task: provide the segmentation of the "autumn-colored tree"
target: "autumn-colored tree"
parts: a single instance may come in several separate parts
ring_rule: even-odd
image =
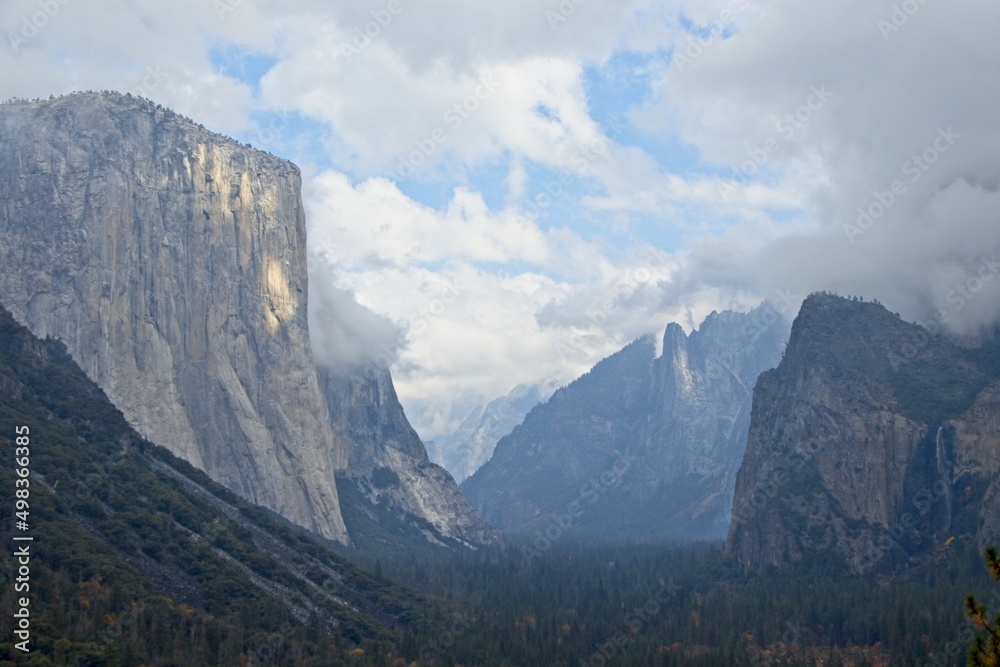
[[[969,657],[968,666],[973,667],[1000,667],[1000,609],[991,622],[990,612],[985,605],[979,603],[974,595],[969,594],[966,599],[966,614],[980,630],[985,631],[985,636],[977,636],[969,650]],[[1000,551],[994,546],[986,548],[985,557],[987,567],[993,577],[1000,583]]]

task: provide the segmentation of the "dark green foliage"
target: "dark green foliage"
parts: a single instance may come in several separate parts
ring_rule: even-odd
[[[47,665],[286,665],[393,664],[404,633],[421,631],[428,619],[445,617],[440,605],[388,581],[373,578],[309,536],[266,511],[249,505],[196,469],[138,436],[104,395],[74,364],[60,343],[36,340],[0,309],[0,441],[11,456],[0,468],[0,541],[13,545],[14,434],[17,426],[30,428],[30,535],[34,537],[30,585],[31,655],[15,650],[6,620],[0,645],[0,664]],[[10,618],[20,593],[14,591],[12,550],[5,548],[0,557],[3,618]],[[362,659],[351,658],[351,651],[361,651]]]
[[[901,325],[906,332],[903,346],[889,358],[895,364],[891,375],[891,383],[900,413],[912,419],[930,425],[937,425],[948,419],[956,418],[971,407],[977,395],[992,381],[1000,376],[1000,337],[995,337],[981,347],[970,349],[957,347],[941,336],[933,336],[915,325]]]
[[[973,645],[969,649],[969,667],[997,667],[1000,663],[1000,609],[991,622],[989,609],[984,604],[980,604],[974,595],[970,594],[966,599],[966,614],[973,622],[978,630],[985,632],[985,637],[980,636],[975,638]],[[992,545],[985,550],[985,559],[988,570],[996,582],[1000,583],[1000,551]]]
[[[379,467],[374,470],[372,476],[372,483],[375,488],[380,489],[395,487],[401,484],[400,479],[396,473],[389,468]]]
[[[625,665],[638,666],[802,665],[836,664],[922,667],[927,664],[951,665],[964,649],[966,627],[959,603],[963,590],[985,584],[974,541],[961,538],[928,563],[892,580],[852,575],[825,562],[803,562],[782,571],[747,577],[737,563],[711,546],[681,549],[647,545],[590,546],[561,544],[533,557],[523,556],[519,545],[511,545],[506,553],[459,554],[448,560],[383,562],[386,574],[456,601],[462,606],[451,634],[425,637],[423,648],[435,648],[443,665]]]
[[[0,439],[7,451],[16,424],[32,428],[31,531],[38,541],[32,568],[32,655],[16,655],[6,623],[0,641],[0,665],[41,665],[550,665],[696,666],[739,665],[900,665],[950,664],[963,646],[961,595],[987,584],[974,543],[961,537],[923,564],[892,580],[847,575],[836,561],[806,560],[780,572],[748,577],[736,562],[710,545],[686,550],[640,545],[603,546],[559,544],[527,554],[517,543],[500,552],[381,556],[378,577],[350,564],[315,539],[266,510],[249,505],[193,467],[138,437],[99,391],[80,374],[59,344],[34,341],[0,312]],[[11,550],[0,553],[3,617],[9,620],[14,609]],[[10,546],[13,506],[6,499],[0,506],[0,539]],[[13,489],[12,465],[0,465],[0,488]],[[360,490],[345,486],[344,502]]]
[[[1000,377],[1000,329],[992,332],[987,343],[983,346],[970,352],[975,362],[989,374],[994,377]]]
[[[975,362],[978,356],[974,353],[959,354],[956,348],[957,357],[963,361],[968,360],[966,364],[959,365],[955,363],[955,358],[935,357],[929,360],[902,364],[898,370],[892,374],[892,385],[900,412],[911,419],[932,425],[936,425],[960,415],[971,406],[979,392],[988,385],[992,376],[982,372]]]
[[[828,374],[833,381],[863,384],[885,385],[890,388],[899,413],[915,421],[934,426],[959,415],[971,406],[977,394],[1000,374],[1000,335],[979,349],[966,350],[916,324],[901,321],[877,302],[853,301],[821,292],[809,296],[793,326],[790,348],[800,351],[796,361],[804,372]]]
[[[456,540],[442,536],[430,522],[414,515],[404,514],[387,503],[371,503],[367,496],[366,481],[350,474],[346,471],[338,471],[336,475],[338,494],[345,524],[356,548],[353,558],[365,558],[366,554],[388,553],[411,556],[417,554],[428,557],[441,556],[444,551],[440,545],[441,541],[449,541],[448,546],[458,549],[469,548]],[[386,482],[389,478],[387,474],[396,475],[391,471],[383,468],[376,470],[375,478]],[[438,535],[439,543],[435,544],[428,541],[426,535]],[[374,560],[369,565],[374,566]]]

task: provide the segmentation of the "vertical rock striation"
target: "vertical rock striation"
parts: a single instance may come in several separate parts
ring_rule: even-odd
[[[361,547],[379,550],[394,549],[414,543],[430,543],[440,546],[467,547],[498,542],[498,536],[468,504],[452,477],[446,470],[430,461],[423,444],[406,418],[397,397],[388,371],[381,371],[372,379],[357,373],[337,373],[322,368],[321,377],[329,412],[331,429],[338,440],[346,443],[346,466],[337,472],[338,486],[352,500],[344,502],[344,513],[350,533]]]
[[[744,461],[738,475],[727,547],[748,569],[785,565],[805,557],[832,557],[857,572],[897,566],[960,533],[978,534],[981,540],[1000,537],[996,516],[1000,515],[997,474],[1000,470],[1000,439],[998,373],[989,349],[964,350],[896,317],[878,305],[817,293],[803,303],[781,365],[761,375],[754,392],[751,422]]]
[[[777,364],[786,340],[788,321],[769,305],[748,313],[713,313],[689,336],[676,324],[669,325],[664,334],[662,355],[656,357],[653,338],[640,339],[595,366],[589,373],[559,391],[524,417],[524,422],[499,442],[490,461],[461,485],[472,505],[502,531],[533,534],[537,530],[560,534],[569,531],[578,537],[670,540],[721,539],[727,531],[736,472],[743,457],[753,384],[760,372]]]
[[[306,245],[299,172],[294,165],[220,137],[152,103],[114,94],[78,94],[48,102],[7,104],[0,107],[0,253],[6,270],[0,272],[0,299],[36,336],[61,338],[79,364],[144,436],[193,463],[241,495],[331,539],[347,543],[334,474],[346,464],[346,453],[327,427],[325,401],[312,360],[307,325]]]
[[[952,532],[962,531],[977,534],[981,545],[1000,543],[1000,378],[980,392],[971,407],[958,417],[948,422],[945,427],[951,434],[952,468],[961,474],[953,475],[949,499],[952,511],[950,528]]]

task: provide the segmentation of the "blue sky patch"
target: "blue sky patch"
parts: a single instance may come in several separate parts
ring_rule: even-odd
[[[209,50],[208,54],[214,70],[223,75],[237,80],[249,86],[255,94],[259,92],[260,79],[278,62],[276,57],[262,52],[254,51],[242,45],[234,43],[228,43],[215,46]]]

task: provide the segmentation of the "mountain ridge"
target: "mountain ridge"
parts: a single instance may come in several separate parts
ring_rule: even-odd
[[[985,360],[992,349],[966,350],[898,318],[880,305],[819,293],[807,297],[795,322],[786,353],[778,367],[761,375],[756,386],[746,454],[738,476],[727,549],[748,569],[779,566],[831,549],[856,572],[900,567],[910,558],[926,554],[959,532],[971,532],[981,540],[1000,538],[987,508],[996,506],[1000,427],[990,411],[996,406],[1000,368]]]
[[[522,423],[498,443],[492,459],[461,485],[472,505],[503,532],[528,535],[545,530],[570,507],[576,508],[581,495],[589,499],[584,512],[573,521],[572,534],[578,538],[664,540],[722,539],[728,524],[729,500],[742,452],[743,426],[749,422],[750,388],[759,371],[779,361],[788,322],[769,304],[749,313],[713,313],[690,336],[674,323],[664,329],[662,353],[657,357],[654,337],[642,337],[604,360],[530,412]]]
[[[247,499],[266,506],[298,524],[345,545],[352,541],[342,514],[336,477],[346,466],[358,441],[334,435],[329,416],[330,398],[322,385],[308,329],[308,281],[305,214],[301,199],[301,173],[292,163],[233,142],[147,100],[110,93],[81,93],[53,100],[0,105],[0,259],[21,270],[0,276],[0,301],[37,335],[57,337],[144,436],[183,457]],[[491,542],[496,536],[468,509],[450,476],[431,473],[400,478],[413,494],[429,489],[461,520],[436,522],[444,538],[476,544],[480,536]],[[394,422],[406,421],[394,392],[380,414]],[[396,508],[420,523],[421,505]],[[414,433],[409,448],[423,449]],[[393,460],[404,472],[410,462]]]
[[[427,443],[429,452],[433,460],[451,472],[459,484],[477,471],[491,457],[497,442],[523,421],[526,414],[546,397],[541,388],[536,386],[518,385],[505,395],[497,397],[469,412],[454,432],[438,438],[433,443]]]
[[[261,507],[251,505],[188,463],[142,438],[73,360],[61,341],[37,339],[0,305],[0,430],[12,439],[15,432],[27,435],[28,492],[16,534],[14,502],[0,506],[0,536],[9,543],[16,536],[33,538],[27,587],[5,586],[1,595],[4,608],[13,608],[18,596],[30,600],[30,650],[38,664],[134,664],[159,658],[177,664],[233,664],[278,661],[282,664],[346,664],[350,649],[395,642],[418,616],[444,617],[434,601],[366,573],[333,552],[316,536]],[[3,466],[0,477],[6,488],[14,489],[14,466]],[[16,571],[13,551],[0,554],[4,573]],[[16,654],[9,633],[0,643],[12,657]]]

